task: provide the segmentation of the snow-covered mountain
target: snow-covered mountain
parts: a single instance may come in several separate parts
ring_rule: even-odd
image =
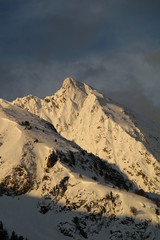
[[[52,123],[60,134],[67,139],[73,141],[87,151],[92,153],[97,156],[114,164],[119,168],[121,172],[125,173],[131,181],[135,184],[137,188],[142,189],[146,192],[159,194],[160,190],[160,129],[151,123],[151,124],[139,117],[135,117],[132,113],[115,103],[111,100],[106,98],[94,89],[83,83],[78,82],[68,77],[64,82],[62,88],[56,93],[53,96],[47,97],[43,100],[30,95],[21,99],[16,99],[15,104],[31,112]]]
[[[21,99],[17,99],[11,103],[1,99],[0,104],[0,220],[10,233],[14,230],[18,235],[22,235],[29,240],[74,239],[96,239],[100,240],[111,239],[159,239],[160,233],[160,209],[159,203],[160,181],[159,128],[134,115],[123,108],[84,83],[77,82],[69,77],[64,82],[62,88],[52,96],[47,97],[43,100],[30,95]]]

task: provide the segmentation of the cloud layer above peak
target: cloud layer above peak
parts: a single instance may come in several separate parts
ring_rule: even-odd
[[[160,2],[157,0],[149,1],[151,0],[132,1],[122,0],[118,1],[114,0],[87,0],[77,1],[71,0],[67,1],[63,0],[48,0],[44,1],[40,0],[30,0],[26,1],[16,0],[12,1],[8,0],[1,0],[0,6],[0,97],[11,100],[19,96],[23,96],[30,93],[43,97],[52,93],[60,87],[64,78],[70,76],[80,81],[86,82],[98,89],[112,95],[119,100],[124,100],[124,93],[130,93],[130,105],[138,109],[138,103],[135,104],[135,95],[138,94],[137,98],[142,99],[141,96],[153,107],[160,108],[160,99],[159,95],[160,87],[160,33],[159,29],[160,19]],[[146,105],[143,104],[142,111]]]

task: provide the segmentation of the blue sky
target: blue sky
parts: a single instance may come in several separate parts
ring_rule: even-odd
[[[152,113],[153,109],[157,114],[160,109],[160,16],[160,0],[41,0],[0,0],[0,97],[11,100],[31,93],[40,97],[53,94],[61,85],[64,79],[69,76],[89,84],[113,98],[128,105],[138,111]]]

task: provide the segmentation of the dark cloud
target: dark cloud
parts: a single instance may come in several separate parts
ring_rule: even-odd
[[[31,93],[40,97],[45,97],[45,95],[50,95],[60,87],[64,78],[70,76],[80,81],[84,81],[98,89],[114,96],[118,99],[127,103],[138,111],[146,111],[146,109],[159,109],[160,103],[160,97],[159,93],[160,87],[160,72],[159,68],[160,58],[160,33],[159,29],[160,21],[160,2],[157,0],[137,0],[133,1],[123,0],[119,1],[115,0],[83,0],[79,1],[71,0],[30,0],[26,1],[16,0],[0,0],[0,97],[10,100]],[[124,99],[124,96],[132,96],[128,101]]]
[[[96,44],[96,36],[99,31],[100,17],[97,13],[92,10],[92,4],[87,4],[84,2],[78,4],[72,1],[70,4],[62,1],[27,1],[28,3],[21,1],[15,1],[13,6],[5,9],[1,10],[3,17],[1,26],[1,30],[3,37],[1,39],[3,46],[1,49],[1,53],[7,56],[31,58],[35,58],[39,60],[58,59],[70,58],[81,55],[85,55],[84,53]],[[17,10],[14,6],[17,5]],[[5,10],[5,17],[3,13]]]
[[[131,83],[127,90],[110,92],[108,91],[105,92],[105,95],[110,97],[120,103],[135,111],[137,113],[150,121],[152,121],[158,123],[160,122],[160,106],[155,106],[152,101],[148,98],[147,97],[144,93],[143,87],[139,83],[135,81],[136,82],[131,82]]]
[[[5,99],[8,100],[12,100],[17,96],[21,96],[21,97],[29,91],[27,90],[34,88],[34,86],[33,79],[31,82],[24,73],[21,65],[19,70],[19,66],[15,65],[14,66],[10,65],[3,65],[1,62],[0,67],[0,97]]]
[[[67,1],[63,0],[55,1],[48,0],[44,1],[31,0],[25,1],[16,0],[14,1],[6,0],[0,2],[1,6],[0,10],[1,44],[0,53],[6,59],[25,58],[40,61],[44,61],[58,59],[62,60],[67,59],[84,57],[97,52],[104,52],[117,51],[121,47],[129,44],[131,47],[133,43],[141,41],[145,39],[145,44],[153,41],[155,47],[157,39],[159,39],[159,20],[160,20],[158,8],[159,5],[157,1],[143,1],[135,1],[132,3],[124,0],[118,1],[113,0],[99,1],[75,1],[71,0]]]
[[[158,51],[152,51],[146,54],[146,59],[149,64],[153,66],[153,68],[158,67],[159,69],[160,63],[160,49],[156,50]]]

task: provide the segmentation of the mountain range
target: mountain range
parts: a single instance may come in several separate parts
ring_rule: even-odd
[[[13,231],[29,240],[76,239],[102,240],[127,239],[150,239],[158,240],[160,235],[160,126],[145,119],[142,114],[140,115],[104,96],[96,90],[84,83],[78,82],[71,78],[67,78],[60,89],[54,94],[43,99],[30,95],[15,100],[11,102],[1,99],[0,104],[0,220],[10,236]]]

